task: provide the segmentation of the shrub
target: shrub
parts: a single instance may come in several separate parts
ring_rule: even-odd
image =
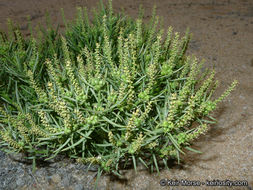
[[[66,24],[65,35],[60,35],[53,28],[41,34],[41,40],[37,41],[32,37],[25,40],[17,29],[12,39],[2,33],[1,44],[1,78],[3,82],[1,90],[1,100],[4,104],[1,108],[0,127],[1,149],[8,152],[14,151],[27,153],[27,159],[50,159],[59,154],[63,154],[80,162],[100,165],[100,171],[111,172],[120,176],[119,169],[133,162],[134,170],[139,162],[153,171],[154,167],[159,173],[160,162],[167,166],[168,159],[173,158],[180,160],[180,155],[185,148],[194,151],[189,145],[202,134],[206,133],[213,119],[210,114],[217,106],[236,86],[236,81],[217,99],[212,98],[218,83],[215,79],[215,70],[210,70],[200,73],[202,64],[196,57],[185,55],[190,38],[189,31],[182,38],[177,32],[173,33],[172,26],[168,28],[165,39],[163,40],[164,31],[159,25],[158,18],[153,14],[151,21],[145,24],[142,19],[142,13],[136,21],[121,14],[113,14],[110,0],[108,9],[103,7],[96,13],[91,24],[81,8],[78,8],[78,16],[75,22]]]

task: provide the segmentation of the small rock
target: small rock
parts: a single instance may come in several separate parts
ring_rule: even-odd
[[[58,183],[57,184],[61,181],[61,177],[57,174],[54,174],[51,179],[52,179],[53,184],[54,183]]]
[[[35,176],[41,177],[46,176],[46,172],[47,173],[45,168],[39,168],[41,169],[37,170],[35,174],[37,175]]]
[[[243,109],[246,110],[248,109],[248,106],[244,106]]]
[[[8,185],[9,190],[10,189],[17,189],[17,184],[14,182],[10,183]]]
[[[64,187],[67,187],[71,184],[70,183],[72,176],[71,175],[67,175],[63,177],[62,182],[62,183]]]
[[[19,187],[24,185],[25,183],[25,182],[22,178],[18,178],[16,181],[17,186],[19,186]]]
[[[240,95],[239,98],[244,100],[246,98],[242,95]]]
[[[82,184],[78,184],[74,186],[74,190],[84,190],[84,188]]]

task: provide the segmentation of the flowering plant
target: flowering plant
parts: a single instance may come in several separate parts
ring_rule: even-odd
[[[215,120],[209,115],[217,106],[236,86],[236,81],[217,99],[212,98],[218,83],[215,79],[215,70],[200,73],[202,64],[196,57],[185,55],[191,35],[187,32],[182,37],[169,26],[163,41],[164,31],[159,25],[159,20],[154,11],[151,21],[147,24],[143,23],[142,12],[137,20],[113,13],[111,4],[109,0],[109,8],[102,6],[101,11],[95,12],[92,24],[87,17],[85,9],[78,8],[78,15],[75,23],[66,23],[65,35],[60,36],[56,31],[51,28],[38,36],[38,41],[33,38],[24,39],[18,30],[8,37],[1,35],[1,71],[2,85],[0,89],[2,106],[0,108],[0,131],[1,149],[7,151],[15,151],[27,153],[29,159],[35,160],[41,158],[48,160],[59,154],[64,154],[80,162],[100,165],[100,170],[120,175],[119,169],[132,162],[136,171],[137,164],[141,163],[148,168],[159,171],[160,162],[167,166],[168,159],[174,157],[180,160],[180,154],[184,154],[184,149],[195,150],[190,148],[190,144],[201,135],[206,133],[209,128],[208,124]]]

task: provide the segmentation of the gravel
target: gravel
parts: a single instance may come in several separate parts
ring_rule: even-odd
[[[93,189],[96,173],[97,167],[91,167],[91,171],[86,172],[88,166],[81,164],[77,163],[73,163],[66,159],[60,157],[56,162],[55,160],[45,164],[40,164],[36,171],[33,174],[32,169],[32,165],[25,162],[21,155],[8,155],[0,150],[0,188],[1,190],[38,189],[63,189],[84,190]]]

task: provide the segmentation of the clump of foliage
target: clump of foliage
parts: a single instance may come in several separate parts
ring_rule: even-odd
[[[194,151],[189,145],[201,135],[206,133],[213,119],[210,114],[217,106],[236,86],[236,81],[217,99],[212,98],[218,83],[215,79],[215,70],[210,70],[200,73],[202,64],[196,57],[185,55],[190,38],[189,31],[182,37],[169,26],[163,41],[164,31],[159,25],[158,17],[153,14],[151,21],[145,24],[142,19],[142,13],[136,21],[121,14],[114,14],[109,0],[109,9],[102,6],[100,11],[95,13],[92,23],[87,17],[85,9],[78,8],[78,15],[75,22],[67,23],[65,33],[61,36],[55,29],[42,30],[38,40],[32,37],[24,39],[18,30],[13,31],[15,35],[1,35],[0,57],[1,63],[0,77],[2,83],[0,89],[2,106],[0,108],[0,131],[1,149],[8,152],[14,151],[27,153],[29,159],[36,159],[41,158],[48,160],[59,154],[63,154],[80,162],[100,165],[100,170],[120,175],[119,169],[132,162],[135,169],[137,164],[141,163],[152,170],[159,170],[160,162],[167,166],[168,159],[173,158],[179,159],[185,148]]]

